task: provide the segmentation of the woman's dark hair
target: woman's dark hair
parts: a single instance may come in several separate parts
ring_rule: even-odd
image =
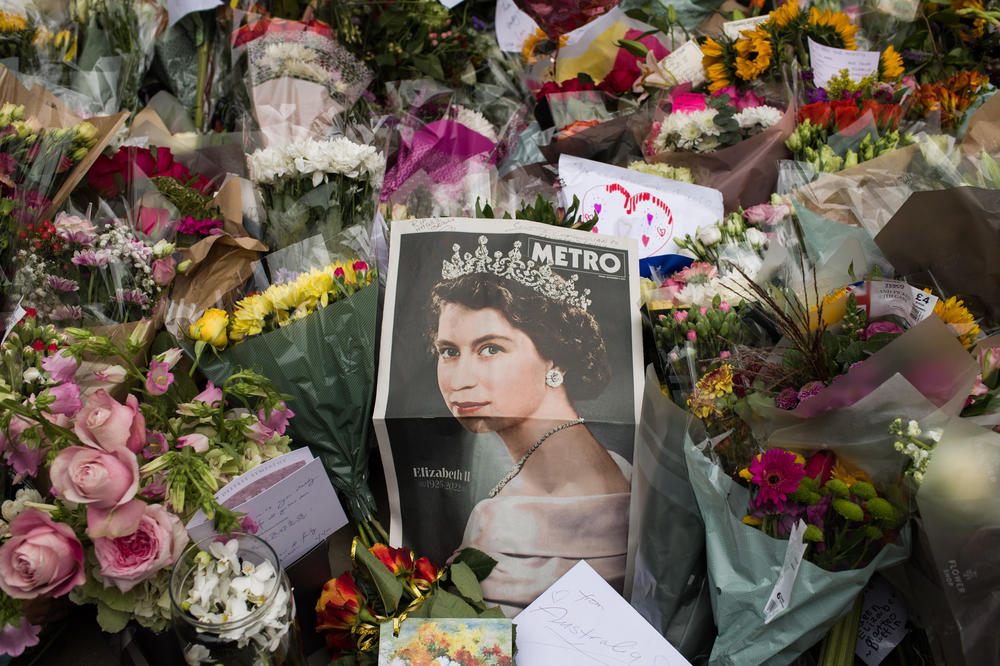
[[[450,303],[476,310],[491,308],[498,310],[511,324],[529,337],[542,357],[551,361],[566,373],[564,386],[571,401],[597,398],[610,381],[610,372],[605,345],[597,322],[591,314],[576,306],[553,300],[518,282],[486,273],[471,273],[460,277],[441,281],[432,289],[427,334],[432,346],[437,334],[439,316],[444,305]]]

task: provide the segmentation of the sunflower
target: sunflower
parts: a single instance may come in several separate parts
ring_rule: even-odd
[[[972,21],[971,26],[960,22],[957,29],[960,37],[964,42],[973,42],[982,38],[984,34],[986,25],[986,20],[982,18],[977,18]],[[950,5],[952,10],[969,9],[973,9],[981,11],[985,11],[983,3],[979,0],[951,0]]]
[[[710,83],[709,90],[713,92],[732,84],[730,69],[726,62],[732,58],[732,45],[728,43],[720,43],[707,36],[701,47],[703,58],[702,63]]]
[[[756,79],[767,70],[771,63],[772,47],[769,33],[757,27],[757,29],[742,33],[747,36],[737,41],[735,46],[736,54],[735,64],[737,77],[746,81],[751,81]]]
[[[522,61],[526,64],[536,64],[539,60],[535,53],[539,46],[549,41],[549,38],[541,28],[537,28],[535,32],[526,39],[521,51]],[[559,40],[558,47],[561,48],[566,45],[568,38],[566,35],[560,35]]]
[[[797,0],[791,0],[770,13],[770,17],[769,22],[779,29],[784,28],[790,24],[798,18],[800,14],[799,6]]]
[[[902,76],[904,72],[903,62],[900,54],[890,44],[883,52],[880,57],[879,70],[880,68],[880,79],[883,81],[890,81],[895,80]]]
[[[966,348],[971,347],[980,332],[979,326],[975,323],[975,319],[971,312],[964,306],[964,302],[953,296],[945,301],[938,300],[934,307],[934,313],[955,332],[960,341]]]
[[[26,18],[20,15],[0,9],[0,32],[15,32],[27,29],[27,22]]]
[[[810,36],[828,46],[856,51],[857,46],[854,37],[857,27],[851,23],[849,17],[843,12],[833,12],[828,9],[822,12],[815,7],[811,7],[806,28]]]

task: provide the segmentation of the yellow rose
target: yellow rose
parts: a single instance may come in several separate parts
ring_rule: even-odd
[[[203,341],[220,349],[225,347],[228,340],[227,336],[228,316],[225,310],[210,307],[189,329],[189,334],[192,339]]]

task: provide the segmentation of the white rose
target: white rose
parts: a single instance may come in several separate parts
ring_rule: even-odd
[[[715,225],[709,225],[698,228],[696,234],[696,238],[706,246],[711,246],[720,242],[722,238],[721,230]]]

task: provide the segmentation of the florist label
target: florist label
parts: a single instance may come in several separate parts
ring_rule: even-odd
[[[808,46],[810,54],[810,61],[816,86],[825,88],[831,79],[837,76],[841,70],[846,69],[852,81],[857,82],[876,72],[879,63],[880,51],[858,51],[834,48],[816,43],[812,39],[808,39]]]
[[[885,658],[901,641],[905,635],[905,627],[908,615],[905,606],[897,597],[892,587],[881,576],[876,576],[867,585],[855,651],[855,654],[869,666],[878,666]]]
[[[904,282],[892,280],[881,280],[855,283],[847,287],[850,292],[855,294],[859,309],[864,309],[870,318],[879,318],[889,316],[897,316],[912,326],[931,315],[938,298]]]
[[[800,519],[790,532],[788,543],[782,568],[764,610],[764,623],[768,624],[788,607],[792,591],[806,548],[803,538],[806,527],[805,522]]]

